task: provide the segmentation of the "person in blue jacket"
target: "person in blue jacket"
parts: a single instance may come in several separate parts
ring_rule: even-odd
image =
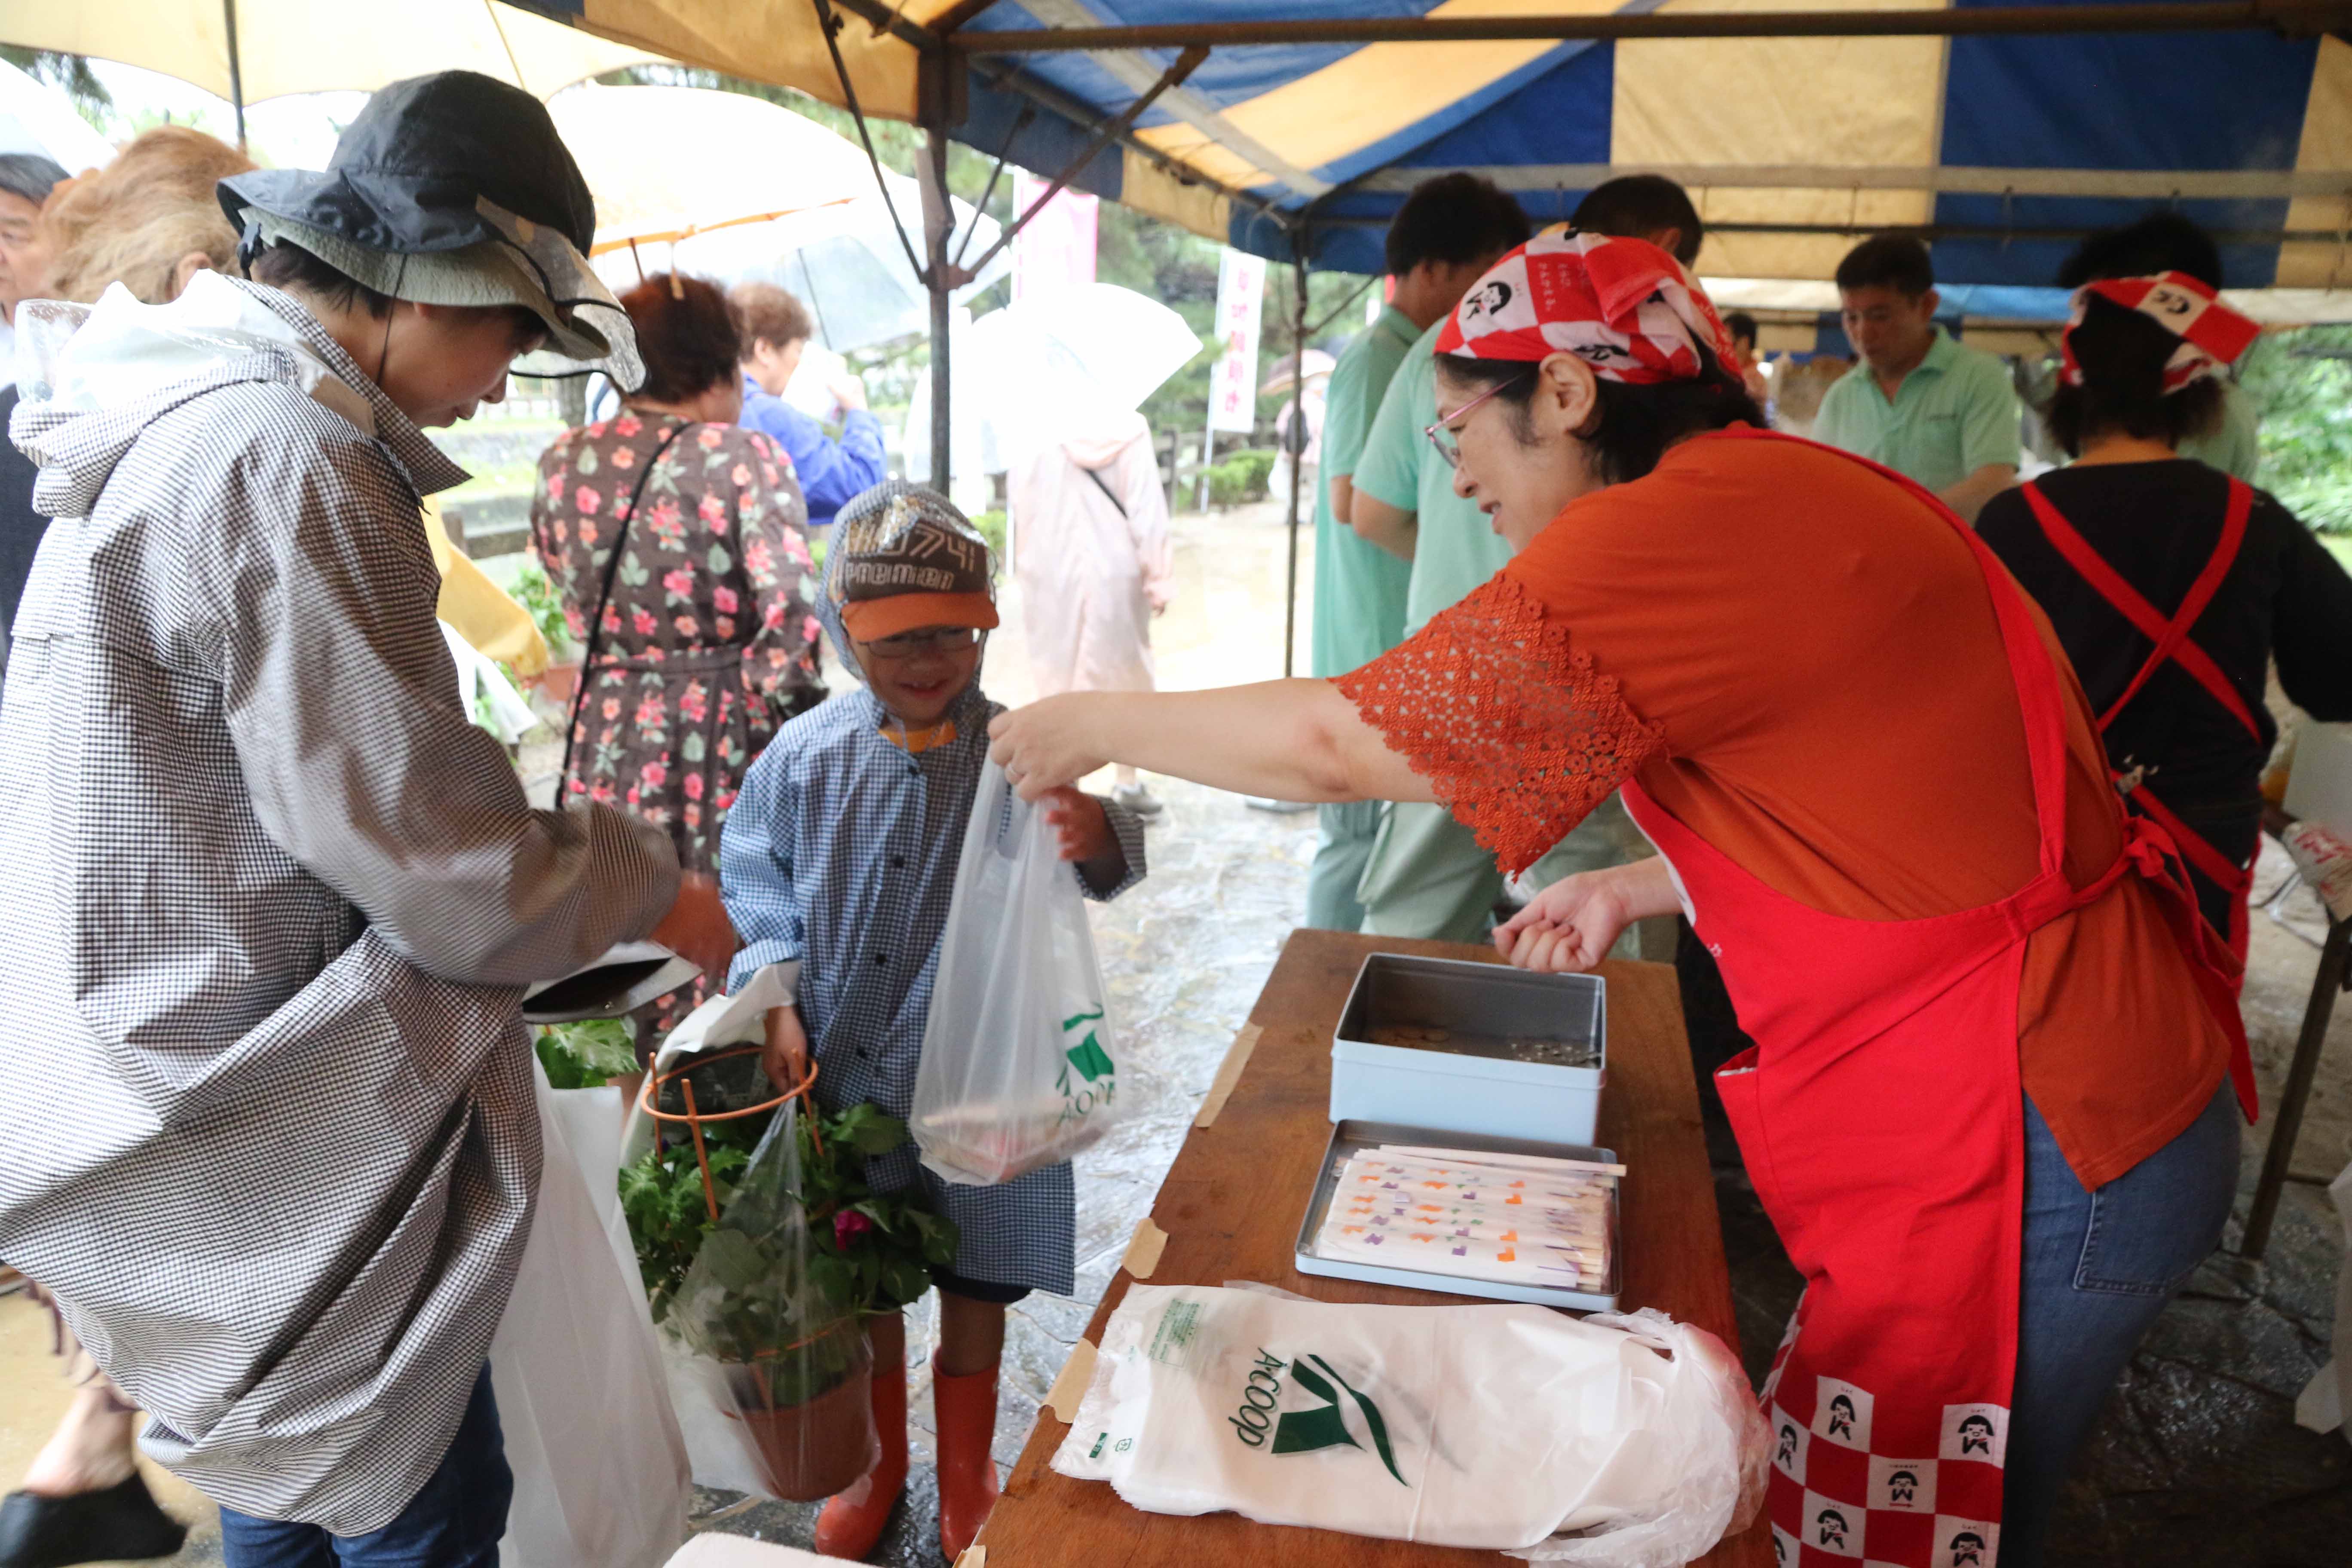
[[[745,396],[739,424],[772,437],[790,457],[807,504],[809,530],[819,538],[845,501],[888,478],[885,444],[880,424],[867,409],[863,384],[846,369],[828,389],[845,412],[840,438],[831,437],[817,419],[783,401],[782,395],[814,332],[808,309],[793,295],[775,284],[753,281],[736,285],[729,293],[738,316],[744,349]]]

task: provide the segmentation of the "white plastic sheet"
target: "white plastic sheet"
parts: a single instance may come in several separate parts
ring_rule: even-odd
[[[914,1094],[910,1128],[925,1165],[951,1184],[990,1186],[1070,1158],[1102,1136],[1118,1106],[1115,1053],[1102,980],[1082,894],[1042,809],[1018,799],[999,766],[991,762],[981,779],[960,859],[954,894],[944,929]]]
[[[515,1489],[500,1559],[517,1568],[638,1568],[661,1561],[686,1538],[689,1477],[686,1452],[614,1186],[620,1108],[617,1089],[554,1091],[533,1062],[546,1150],[539,1205],[509,1306],[490,1350],[491,1374]]]
[[[1654,1313],[1581,1321],[1528,1305],[1392,1309],[1304,1301],[1256,1289],[1132,1286],[1106,1328],[1093,1377],[1053,1468],[1076,1478],[1108,1480],[1125,1500],[1150,1511],[1186,1515],[1229,1510],[1256,1520],[1465,1548],[1497,1549],[1595,1568],[1651,1568],[1694,1559],[1752,1515],[1762,1496],[1769,1437],[1743,1373],[1719,1340]]]

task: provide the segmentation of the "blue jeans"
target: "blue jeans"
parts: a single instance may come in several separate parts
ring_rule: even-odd
[[[391,1523],[363,1535],[334,1537],[317,1525],[257,1519],[224,1507],[219,1510],[227,1568],[496,1568],[513,1489],[488,1367],[484,1366],[448,1451],[424,1487]]]
[[[2038,1568],[2069,1468],[2138,1342],[2189,1275],[2218,1246],[2235,1195],[2239,1169],[2239,1110],[2226,1080],[2195,1123],[2124,1174],[2092,1193],[2078,1182],[2036,1107],[2026,1101],[2027,1160],[2019,1350],[2005,1466],[2004,1513],[1999,1546],[2000,1568]]]

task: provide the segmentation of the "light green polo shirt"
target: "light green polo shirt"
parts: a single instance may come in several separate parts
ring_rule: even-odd
[[[2258,418],[2251,396],[2234,381],[2223,378],[2222,423],[2215,432],[2181,442],[2177,455],[2200,461],[2250,484],[2256,483],[2260,460]]]
[[[1823,396],[1813,431],[1815,438],[1891,468],[1933,491],[1945,490],[1988,464],[2018,467],[2021,458],[2020,406],[2007,370],[1999,358],[1961,345],[1937,324],[1933,343],[1923,362],[1904,378],[1891,405],[1865,362],[1834,383]]]
[[[1488,580],[1508,562],[1512,550],[1474,503],[1454,494],[1454,469],[1438,456],[1423,432],[1437,419],[1434,347],[1443,321],[1420,336],[1387,389],[1353,474],[1355,488],[1391,506],[1418,514],[1418,531],[1406,603],[1403,632],[1408,637]]]
[[[1362,667],[1402,641],[1411,564],[1362,540],[1331,511],[1331,479],[1354,473],[1374,416],[1416,332],[1411,320],[1391,306],[1340,353],[1328,384],[1319,473],[1316,486],[1316,546],[1310,668],[1317,678],[1332,678]]]

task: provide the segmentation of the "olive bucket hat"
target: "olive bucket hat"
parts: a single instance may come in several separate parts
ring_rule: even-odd
[[[626,391],[640,386],[645,376],[627,314],[586,261],[595,226],[593,197],[542,104],[527,91],[478,73],[454,70],[394,82],[374,93],[339,140],[327,171],[257,170],[222,180],[217,190],[223,210],[240,231],[247,263],[268,243],[295,245],[376,292],[421,304],[528,308],[548,329],[546,346],[515,363],[520,374],[560,375],[602,371]]]

